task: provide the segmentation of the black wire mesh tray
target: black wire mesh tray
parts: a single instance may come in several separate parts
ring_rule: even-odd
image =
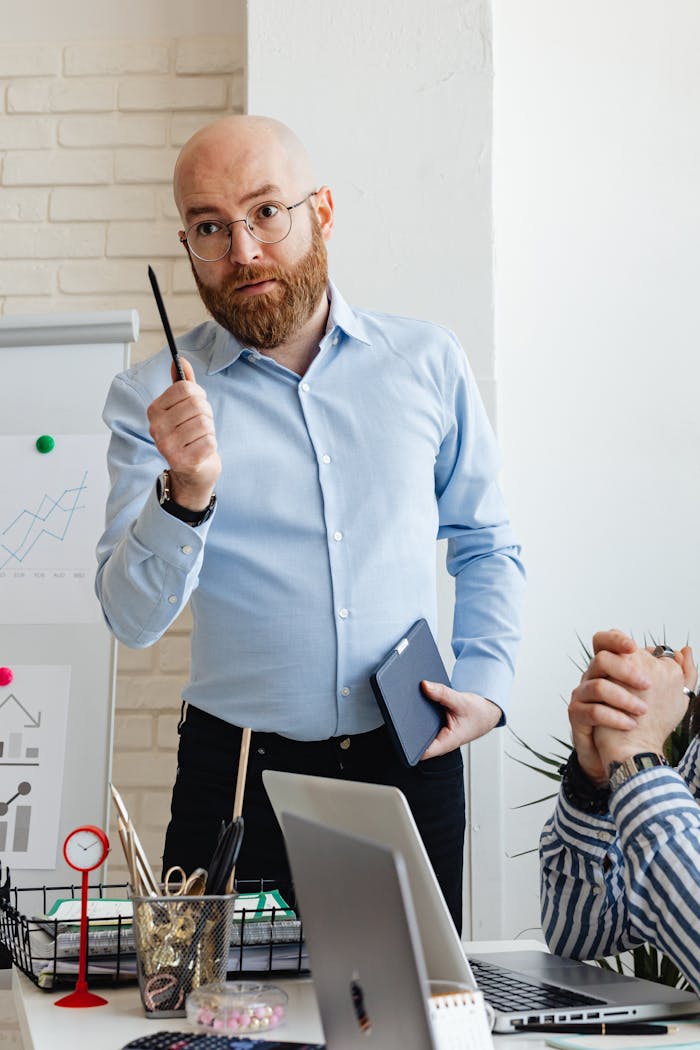
[[[10,955],[13,964],[40,988],[50,990],[74,986],[78,975],[79,931],[75,920],[43,919],[59,899],[79,900],[81,886],[71,884],[58,886],[20,887],[3,886],[0,890],[0,942]],[[290,918],[287,909],[271,908],[244,908],[237,914],[229,956],[229,977],[308,976],[309,967],[300,920]],[[87,979],[90,986],[108,986],[137,981],[135,952],[131,919],[118,917],[106,924],[102,919],[88,919]],[[131,889],[126,883],[110,884],[97,883],[89,886],[90,899],[129,899]],[[275,888],[264,880],[236,883],[238,893],[265,893]]]

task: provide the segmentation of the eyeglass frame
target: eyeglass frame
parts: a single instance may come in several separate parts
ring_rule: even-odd
[[[188,242],[189,231],[207,219],[200,219],[190,225],[179,237],[180,243],[186,245],[188,252],[190,252],[200,261],[214,263],[224,258],[230,253],[232,245],[232,234],[231,227],[239,222],[244,222],[247,232],[260,244],[278,244],[287,238],[291,232],[293,223],[292,211],[320,192],[312,190],[306,197],[291,206],[285,205],[282,201],[266,200],[251,206],[244,217],[225,223],[218,219],[212,219],[208,221],[219,223],[221,227],[228,229],[229,244],[225,252],[215,259],[207,259],[200,257]],[[249,215],[257,208],[262,207],[267,204],[274,204],[286,209],[289,214],[290,223],[288,231],[280,239],[273,241],[262,241],[252,230],[249,221]]]

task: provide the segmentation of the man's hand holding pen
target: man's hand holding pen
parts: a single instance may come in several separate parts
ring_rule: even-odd
[[[148,408],[148,416],[150,433],[158,450],[170,467],[171,498],[180,506],[195,511],[208,506],[222,468],[218,451],[212,410],[205,392],[196,382],[191,364],[185,359],[181,359],[185,377],[184,381],[178,381],[174,363],[171,367],[173,382]]]

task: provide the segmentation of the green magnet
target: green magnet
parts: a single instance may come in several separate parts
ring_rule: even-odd
[[[37,449],[40,453],[47,453],[53,450],[55,446],[55,441],[53,437],[49,435],[42,435],[37,439],[35,444]]]

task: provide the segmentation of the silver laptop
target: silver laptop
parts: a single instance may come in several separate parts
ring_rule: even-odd
[[[426,1003],[428,984],[405,866],[400,855],[384,846],[290,814],[284,814],[284,832],[300,906],[326,1045],[331,1050],[351,1050],[369,1045],[387,1050],[435,1050]],[[376,944],[379,930],[381,947]]]
[[[416,903],[416,922],[428,977],[432,980],[461,982],[480,988],[496,1013],[495,1031],[510,1031],[519,1025],[569,1022],[584,1020],[659,1019],[699,1012],[700,1001],[692,994],[539,951],[520,951],[466,956],[406,800],[397,788],[266,770],[262,778],[283,830],[285,812],[386,845],[403,856],[412,898]]]

